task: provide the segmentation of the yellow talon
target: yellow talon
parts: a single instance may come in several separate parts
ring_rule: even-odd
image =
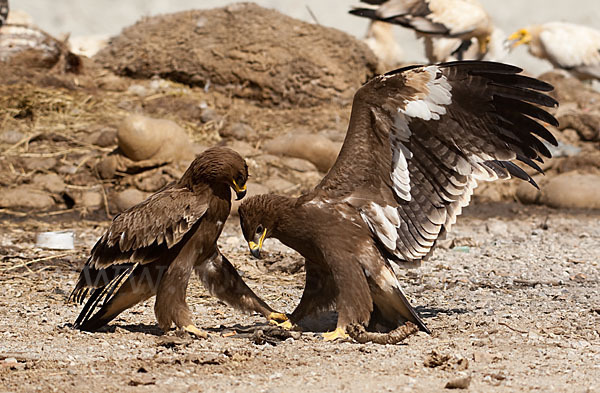
[[[287,320],[283,322],[280,323],[274,320],[270,320],[269,322],[270,324],[286,330],[292,330],[294,326],[289,320]]]
[[[275,312],[271,312],[268,317],[268,321],[273,324],[282,323],[288,320],[288,318],[286,314]]]
[[[346,333],[344,328],[340,327],[339,327],[334,330],[334,331],[330,332],[322,333],[322,338],[323,336],[324,341],[333,341],[339,339],[348,339],[350,338],[348,334]]]
[[[202,338],[204,339],[208,337],[208,333],[204,331],[199,329],[193,325],[188,325],[183,327],[183,330],[197,337],[198,338]]]

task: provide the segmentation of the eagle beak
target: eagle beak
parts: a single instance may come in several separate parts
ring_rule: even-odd
[[[240,187],[236,182],[235,180],[232,180],[234,190],[235,190],[237,198],[235,199],[237,200],[241,200],[246,194],[246,188],[247,190],[246,184]]]
[[[247,244],[249,244],[250,251],[253,257],[260,259],[260,254],[261,248],[259,245],[252,241],[251,241]]]
[[[510,42],[513,49],[522,44],[528,44],[531,40],[531,35],[527,29],[522,29],[512,34],[508,37],[508,41]]]
[[[255,258],[260,259],[260,254],[266,234],[267,230],[266,227],[258,240],[258,243],[254,241],[247,242],[249,246],[251,254],[255,257]]]
[[[487,53],[490,40],[490,37],[488,36],[484,38],[478,38],[479,49],[479,53],[482,54],[482,55]]]

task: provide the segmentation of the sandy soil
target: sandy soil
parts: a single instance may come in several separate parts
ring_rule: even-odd
[[[365,391],[440,391],[453,379],[471,380],[467,391],[547,391],[599,392],[600,354],[600,274],[599,269],[600,211],[560,211],[509,204],[470,207],[442,247],[419,269],[400,271],[401,280],[433,333],[430,337],[420,332],[400,345],[357,344],[348,342],[324,343],[316,332],[332,327],[336,315],[325,315],[304,325],[313,331],[283,340],[267,335],[265,343],[254,330],[264,329],[264,320],[256,315],[242,315],[209,296],[195,279],[191,283],[187,296],[198,325],[210,331],[209,340],[198,340],[171,332],[161,336],[152,312],[152,300],[137,306],[118,317],[105,332],[83,333],[69,327],[81,307],[65,303],[80,267],[94,242],[108,224],[108,220],[71,217],[4,216],[1,221],[0,306],[0,391],[186,391],[250,392]],[[272,240],[265,243],[266,258],[259,261],[250,259],[235,220],[229,220],[220,242],[221,248],[237,266],[249,284],[274,307],[290,313],[299,299],[304,282],[301,257]],[[61,228],[75,230],[77,250],[69,252],[35,249],[32,236],[35,231]]]

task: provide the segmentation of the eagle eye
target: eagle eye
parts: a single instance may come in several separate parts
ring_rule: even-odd
[[[258,227],[256,229],[256,234],[262,234],[262,233],[264,229],[262,225],[258,225]]]

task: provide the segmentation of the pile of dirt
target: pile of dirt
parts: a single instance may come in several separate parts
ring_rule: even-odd
[[[251,3],[240,3],[221,8],[206,10],[195,10],[147,18],[124,30],[121,35],[112,39],[107,47],[94,57],[99,63],[121,75],[137,78],[149,78],[156,75],[192,86],[216,89],[256,101],[263,105],[275,105],[289,107],[318,105],[333,100],[344,102],[351,100],[355,89],[375,74],[377,59],[366,45],[345,33],[337,30],[303,22],[283,15],[276,11],[265,9]]]

